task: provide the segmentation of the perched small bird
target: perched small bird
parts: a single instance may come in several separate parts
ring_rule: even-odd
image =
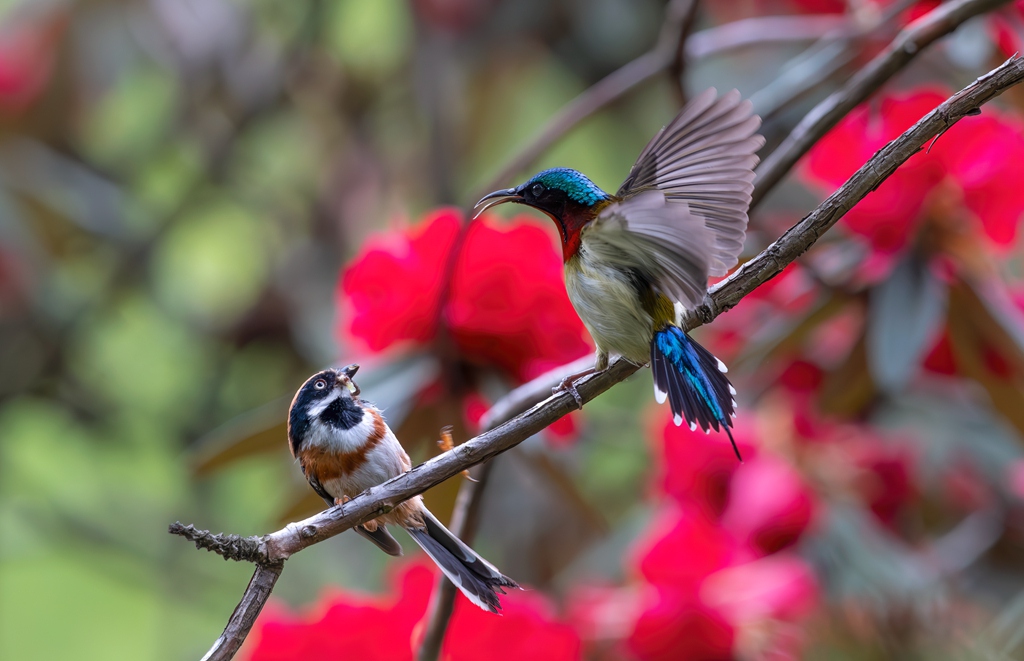
[[[353,364],[341,369],[328,369],[311,376],[298,391],[291,404],[288,422],[288,439],[293,456],[298,459],[304,475],[315,492],[329,504],[343,506],[345,501],[410,469],[410,459],[376,407],[358,398],[360,391],[352,379],[359,366]],[[461,592],[477,606],[495,613],[501,608],[497,594],[505,594],[503,587],[519,588],[517,583],[505,576],[445,528],[425,507],[418,494],[398,505],[390,512],[356,527],[356,531],[390,555],[402,555],[402,548],[386,528],[387,523],[403,527]]]
[[[480,200],[474,210],[477,216],[492,205],[511,202],[535,208],[554,220],[561,238],[567,294],[598,348],[595,368],[567,378],[562,385],[582,404],[573,380],[607,367],[610,352],[639,365],[651,363],[657,401],[668,399],[677,425],[685,418],[692,429],[724,428],[739,459],[740,455],[730,430],[735,412],[735,391],[724,374],[726,366],[679,328],[681,309],[697,307],[706,292],[708,277],[725,275],[736,263],[744,241],[758,150],[765,142],[756,132],[761,123],[749,101],[742,101],[736,90],[719,97],[713,88],[693,99],[645,148],[615,195],[607,194],[576,169],[558,168],[542,171],[518,187],[495,191]]]

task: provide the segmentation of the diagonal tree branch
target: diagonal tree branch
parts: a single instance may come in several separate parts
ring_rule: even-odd
[[[391,510],[395,505],[511,448],[576,408],[576,403],[570,393],[562,392],[551,396],[508,421],[354,498],[342,507],[334,507],[265,536],[244,538],[210,533],[179,524],[170,526],[171,533],[183,534],[199,546],[219,553],[221,548],[234,549],[231,558],[256,562],[257,570],[224,632],[204,659],[230,659],[241,644],[268,596],[285,560],[301,550]],[[978,114],[980,106],[1024,80],[1024,58],[1014,57],[958,92],[877,153],[831,196],[762,252],[708,292],[701,305],[686,315],[682,325],[687,331],[708,322],[736,305],[743,297],[780,272],[806,250],[856,204],[932,139],[966,116]],[[587,403],[640,368],[620,358],[604,371],[581,380],[577,386],[583,401]]]
[[[812,146],[852,110],[909,63],[927,46],[953,31],[967,20],[1005,4],[1009,0],[953,0],[938,7],[915,21],[901,31],[885,50],[878,54],[869,64],[852,76],[844,86],[820,103],[805,116],[789,135],[757,168],[751,208],[756,207]]]

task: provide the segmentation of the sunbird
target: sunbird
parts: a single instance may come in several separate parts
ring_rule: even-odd
[[[649,362],[653,370],[655,397],[660,404],[668,398],[676,426],[685,418],[691,429],[725,429],[737,457],[742,461],[731,431],[737,394],[725,374],[726,366],[680,328],[682,311],[698,307],[707,291],[708,276],[724,276],[737,262],[744,243],[758,151],[765,141],[757,132],[761,120],[735,90],[719,97],[713,87],[696,97],[646,145],[615,195],[608,194],[577,170],[557,167],[540,172],[518,187],[495,191],[483,197],[474,208],[474,218],[493,205],[510,202],[535,208],[553,219],[561,238],[567,295],[596,344],[596,366],[566,378],[561,385],[582,405],[574,380],[607,367],[612,352],[639,366]]]

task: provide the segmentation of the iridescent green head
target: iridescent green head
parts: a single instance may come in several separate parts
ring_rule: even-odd
[[[538,173],[518,187],[496,191],[486,196],[479,201],[474,209],[475,215],[492,206],[506,202],[513,202],[530,206],[546,213],[557,220],[568,214],[577,214],[588,209],[603,206],[603,202],[610,200],[610,196],[579,171],[568,168],[552,168]]]

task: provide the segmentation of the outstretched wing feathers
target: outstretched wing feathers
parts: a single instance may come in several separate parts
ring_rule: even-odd
[[[596,235],[617,225],[603,222],[616,216],[623,224],[616,230],[640,235],[632,241],[634,248],[651,243],[656,245],[653,255],[658,262],[664,259],[689,259],[685,266],[661,263],[651,274],[667,294],[686,293],[679,301],[691,305],[699,301],[706,289],[708,275],[724,275],[736,264],[746,231],[746,215],[754,188],[754,168],[758,163],[756,152],[765,142],[756,132],[761,124],[750,101],[743,101],[735,89],[721,96],[712,88],[696,96],[666,128],[662,129],[644,148],[617,195],[626,199],[605,209],[595,222]],[[661,192],[663,204],[658,207],[645,197],[647,188]],[[662,281],[663,275],[672,281]]]
[[[627,200],[613,204],[604,210],[596,220],[585,228],[581,236],[582,248],[603,263],[615,264],[624,268],[638,268],[650,276],[662,291],[674,299],[690,306],[696,305],[702,299],[706,286],[710,235],[704,228],[704,220],[690,213],[686,203],[666,199],[665,194],[657,189],[639,193]]]

